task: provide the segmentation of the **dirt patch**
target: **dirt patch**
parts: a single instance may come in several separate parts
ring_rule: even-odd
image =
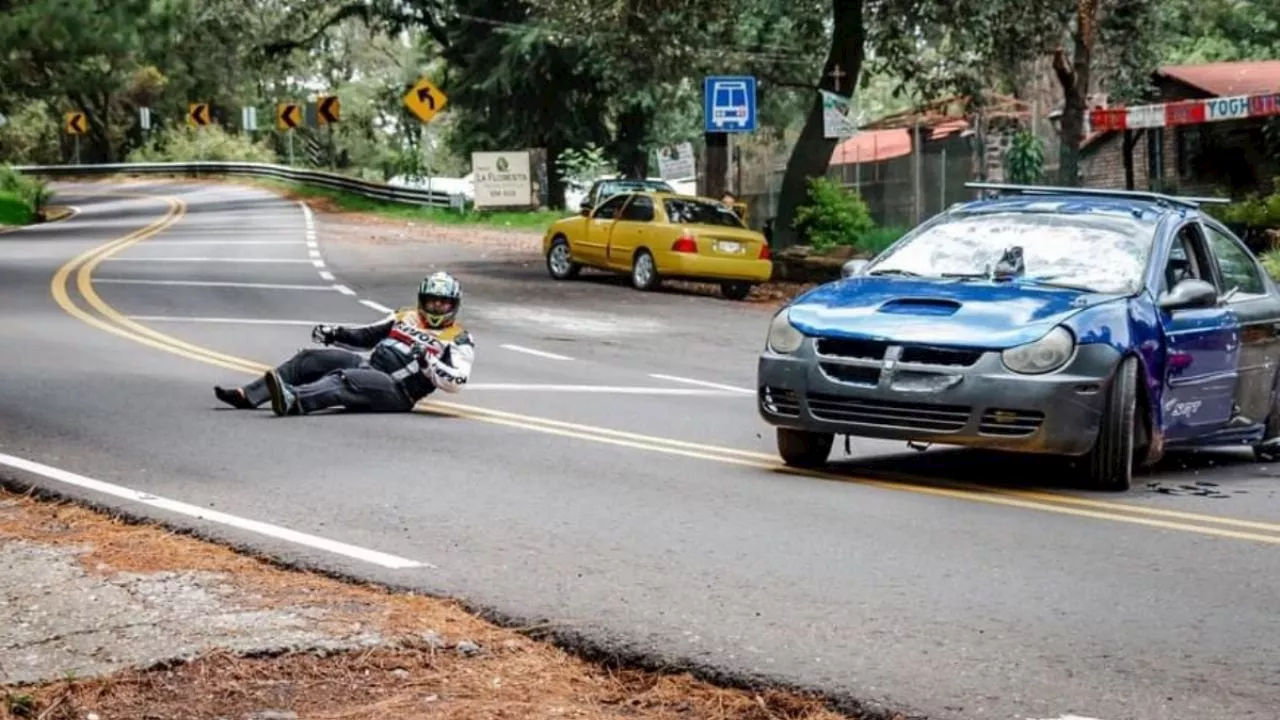
[[[356,648],[301,647],[244,654],[214,642],[192,659],[127,668],[104,676],[0,687],[0,718],[85,719],[95,713],[99,718],[322,718],[712,718],[833,720],[843,718],[814,697],[782,691],[755,692],[717,687],[688,675],[665,675],[642,671],[609,669],[585,662],[560,649],[469,615],[455,602],[345,582],[311,573],[282,569],[223,547],[151,525],[130,524],[72,504],[43,502],[0,490],[0,555],[20,548],[73,549],[82,574],[106,582],[196,574],[217,579],[226,589],[220,594],[248,610],[275,611],[309,619],[316,633],[356,633],[366,640]]]

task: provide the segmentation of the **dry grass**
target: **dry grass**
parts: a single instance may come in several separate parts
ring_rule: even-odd
[[[43,718],[47,720],[83,720],[91,711],[101,718],[244,718],[265,710],[294,712],[301,718],[571,718],[799,720],[834,720],[841,717],[816,699],[782,691],[756,692],[720,688],[688,676],[609,670],[581,660],[557,648],[478,619],[453,602],[343,582],[316,574],[282,569],[223,547],[150,525],[130,524],[72,504],[42,502],[0,490],[0,542],[15,539],[86,550],[80,557],[86,573],[100,575],[122,572],[202,571],[226,574],[227,581],[260,606],[321,609],[326,623],[359,623],[396,641],[386,647],[338,654],[304,653],[253,659],[216,651],[174,668],[124,671],[111,676],[0,690],[0,718]],[[480,651],[464,652],[457,644],[465,640],[479,645]],[[427,631],[435,631],[444,642],[427,642]]]

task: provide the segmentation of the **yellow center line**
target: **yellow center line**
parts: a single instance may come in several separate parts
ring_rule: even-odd
[[[889,480],[789,468],[772,455],[531,416],[437,400],[423,400],[415,410],[617,446],[753,468],[779,473],[852,483],[884,489],[1056,513],[1270,544],[1280,544],[1280,524],[1270,523],[1095,500],[1047,492],[992,487],[966,483],[946,483],[946,487],[920,483],[926,479]],[[193,360],[255,375],[266,372],[268,365],[188,343],[132,321],[100,298],[93,288],[92,273],[101,261],[167,229],[185,216],[186,205],[180,198],[121,192],[101,192],[96,194],[124,196],[168,203],[169,209],[164,217],[131,234],[80,254],[56,271],[51,288],[54,299],[69,314],[89,324],[122,337]],[[78,308],[65,290],[70,273],[77,272],[77,288],[89,304],[113,324],[104,322]],[[1270,535],[1191,524],[1196,522],[1275,533]],[[1157,517],[1189,521],[1172,522]]]

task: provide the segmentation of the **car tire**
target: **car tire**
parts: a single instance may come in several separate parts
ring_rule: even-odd
[[[582,267],[579,263],[573,262],[569,243],[563,235],[557,235],[552,241],[545,258],[547,269],[552,278],[558,280],[567,280],[575,278],[580,272]]]
[[[724,297],[731,300],[740,301],[745,300],[750,294],[752,286],[749,282],[725,282],[721,284],[721,292]]]
[[[779,454],[786,466],[808,469],[814,469],[824,466],[830,454],[834,439],[834,433],[813,432],[782,427],[777,427],[776,432],[776,441]]]
[[[1135,439],[1137,419],[1138,379],[1138,360],[1130,355],[1122,360],[1107,391],[1102,422],[1093,449],[1084,456],[1089,484],[1098,489],[1116,492],[1125,492],[1131,488],[1135,458]]]
[[[654,258],[647,249],[640,249],[635,254],[633,258],[631,277],[632,284],[637,290],[648,291],[656,289],[661,282]]]

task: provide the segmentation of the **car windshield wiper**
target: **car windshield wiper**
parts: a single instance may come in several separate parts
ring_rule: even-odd
[[[920,277],[920,274],[912,271],[894,268],[890,268],[886,269],[879,269],[869,272],[868,275],[894,275],[910,277]]]
[[[985,279],[989,276],[985,273],[942,273],[940,277],[951,279]]]
[[[1087,292],[1099,292],[1088,286],[1053,281],[1061,275],[1047,275],[1045,276],[1026,276],[1022,278],[1023,282],[1051,287],[1077,290]]]

